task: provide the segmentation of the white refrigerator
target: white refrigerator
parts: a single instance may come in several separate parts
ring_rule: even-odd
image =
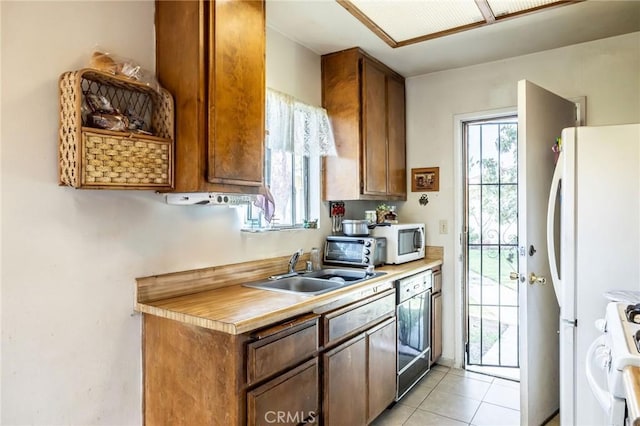
[[[594,325],[596,320],[604,317],[607,300],[603,293],[612,290],[640,290],[640,124],[567,128],[562,131],[562,146],[551,187],[547,223],[547,240],[553,285],[560,307],[560,419],[562,425],[606,425],[605,414],[591,392],[585,373],[585,358],[589,345],[601,334]]]

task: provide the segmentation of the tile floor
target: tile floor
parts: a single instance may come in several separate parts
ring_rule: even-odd
[[[382,414],[372,425],[377,426],[401,425],[406,426],[450,426],[463,425],[486,426],[518,426],[520,421],[519,404],[519,383],[457,369],[436,365],[403,399]]]

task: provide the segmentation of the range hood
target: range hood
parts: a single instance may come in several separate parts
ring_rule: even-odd
[[[236,194],[214,193],[170,193],[166,195],[166,203],[172,205],[214,205],[229,206],[244,205],[255,202],[256,195],[250,194]]]

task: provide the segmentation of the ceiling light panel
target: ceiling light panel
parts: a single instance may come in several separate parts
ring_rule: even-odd
[[[474,0],[429,0],[425,1],[405,0],[382,1],[378,0],[354,0],[350,2],[387,34],[397,42],[439,32],[466,25],[485,21]]]
[[[498,18],[501,16],[511,14],[545,6],[555,3],[558,3],[558,0],[487,0],[494,14]]]

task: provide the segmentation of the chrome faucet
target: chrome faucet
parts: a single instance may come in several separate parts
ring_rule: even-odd
[[[298,251],[294,252],[288,262],[289,268],[288,273],[295,273],[295,267],[300,257],[303,253],[303,249],[299,249]]]
[[[288,262],[288,271],[286,274],[276,275],[269,276],[269,280],[277,280],[290,277],[296,276],[299,274],[295,270],[296,265],[300,257],[303,253],[303,249],[300,249],[293,253]]]

